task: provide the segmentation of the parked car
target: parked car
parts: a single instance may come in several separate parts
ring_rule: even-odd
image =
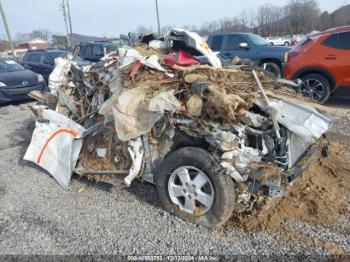
[[[300,41],[306,36],[302,35],[298,34],[300,35],[293,35],[292,39],[291,40],[291,45],[293,46],[300,42]]]
[[[9,58],[0,58],[0,103],[8,103],[8,102],[24,100],[30,98],[26,95],[32,91],[46,91],[47,87],[44,79],[42,75],[34,73],[33,71],[27,70],[13,59]]]
[[[59,57],[66,57],[67,55],[67,51],[59,49],[50,49],[44,50],[41,49],[37,50],[30,50],[24,54],[22,59],[20,63],[27,69],[31,70],[37,73],[42,75],[47,83],[48,83],[48,79],[55,66],[55,62],[54,60]]]
[[[255,34],[249,33],[221,33],[219,34],[213,34],[208,37],[208,44],[213,51],[219,51],[221,54],[230,59],[233,59],[236,55],[242,59],[249,59],[255,62],[260,66],[263,66],[266,70],[271,72],[276,78],[281,78],[283,70],[285,53],[292,49],[289,47],[272,46],[270,43],[260,36]]]
[[[98,62],[103,57],[107,54],[117,50],[118,46],[116,43],[114,43],[107,41],[97,41],[95,42],[82,42],[78,45],[74,47],[73,53],[75,56],[79,56],[81,59],[92,62]]]
[[[278,37],[280,36],[276,36],[272,37],[268,37],[265,39],[273,45],[282,46],[290,46],[292,41],[292,37],[290,36],[286,36]]]
[[[286,55],[285,77],[288,79],[302,79],[303,83],[300,90],[303,94],[320,103],[324,103],[335,91],[339,94],[349,93],[350,89],[350,26],[331,29],[308,35]]]

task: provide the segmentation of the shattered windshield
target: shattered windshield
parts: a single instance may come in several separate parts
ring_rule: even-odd
[[[260,36],[258,35],[253,34],[249,34],[248,36],[250,40],[255,44],[253,45],[260,46],[269,46],[272,44],[270,43],[266,40]]]
[[[0,60],[0,73],[10,72],[21,71],[25,70],[22,66],[13,60],[10,59],[6,60],[2,60],[4,59]]]

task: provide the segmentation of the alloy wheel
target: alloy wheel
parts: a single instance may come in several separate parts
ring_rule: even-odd
[[[313,101],[320,101],[324,95],[325,90],[324,84],[320,81],[316,79],[305,79],[301,87],[301,93],[306,97]]]
[[[178,206],[181,210],[191,214],[200,216],[208,212],[212,206],[214,201],[214,189],[212,184],[208,176],[202,171],[192,166],[184,166],[178,168],[171,173],[168,184],[168,190],[171,201]]]

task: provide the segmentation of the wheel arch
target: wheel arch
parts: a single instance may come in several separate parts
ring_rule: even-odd
[[[276,64],[278,65],[280,69],[282,74],[283,74],[283,70],[281,61],[279,59],[275,58],[262,58],[264,59],[260,59],[258,63],[259,66],[261,66],[265,63],[271,62]]]
[[[211,146],[210,145],[204,138],[191,136],[187,134],[179,129],[176,129],[175,135],[173,139],[173,144],[171,148],[170,152],[166,153],[168,154],[179,149],[187,147],[194,147],[201,148],[205,150],[209,148]]]
[[[336,82],[334,78],[331,73],[327,70],[323,68],[319,67],[306,67],[308,68],[304,68],[298,71],[294,74],[292,79],[302,78],[303,77],[309,74],[319,74],[327,78],[331,86],[331,89],[333,92],[336,87]]]

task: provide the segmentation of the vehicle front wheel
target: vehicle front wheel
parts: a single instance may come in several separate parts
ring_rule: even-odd
[[[327,101],[331,93],[331,85],[327,78],[322,75],[318,74],[309,74],[301,78],[303,82],[300,88],[301,93],[306,97],[311,98],[309,99],[313,101],[321,104]]]
[[[235,189],[234,184],[231,178],[222,174],[218,174],[219,166],[214,159],[210,156],[208,152],[200,148],[186,147],[171,153],[164,160],[158,173],[155,178],[155,182],[158,195],[162,205],[166,211],[190,222],[210,227],[215,227],[223,225],[230,217],[235,206]]]
[[[289,46],[290,44],[287,40],[284,44],[284,46]]]

